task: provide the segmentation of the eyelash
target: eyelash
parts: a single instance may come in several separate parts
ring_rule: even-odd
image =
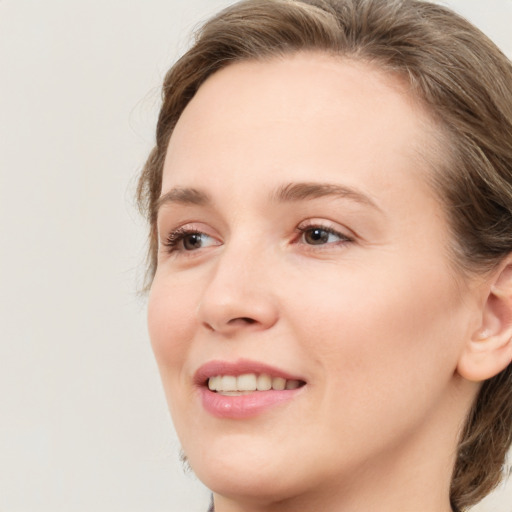
[[[178,251],[189,252],[195,252],[192,250],[186,250],[178,246],[187,237],[193,235],[202,235],[211,236],[199,230],[183,227],[170,232],[163,244],[167,249],[168,254]],[[318,246],[343,244],[354,241],[352,238],[330,227],[319,224],[310,224],[303,226],[297,226],[296,231],[300,234],[300,238],[304,237],[306,233],[315,229],[338,237],[340,240],[334,243],[309,244],[305,243],[303,244],[311,247]]]
[[[186,237],[194,234],[201,235],[205,233],[196,229],[184,228],[179,228],[169,233],[163,244],[167,249],[169,253],[179,250],[178,247],[179,243],[183,241]]]
[[[322,231],[331,235],[334,235],[340,239],[335,245],[343,244],[354,241],[354,239],[336,230],[331,227],[319,224],[312,223],[307,225],[297,227],[297,232],[301,234],[303,238],[308,231],[317,230]],[[333,243],[328,244],[304,244],[313,247],[316,245],[322,246],[327,245],[333,245]]]

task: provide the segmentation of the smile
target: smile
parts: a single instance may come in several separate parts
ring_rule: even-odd
[[[240,360],[235,362],[213,361],[204,365],[196,372],[194,379],[198,389],[203,408],[209,413],[218,418],[244,419],[259,415],[279,404],[291,401],[300,394],[306,386],[306,381],[281,370],[262,363],[246,360]]]
[[[208,379],[208,387],[210,390],[226,396],[234,396],[251,393],[257,391],[266,391],[273,390],[277,391],[298,389],[303,384],[300,380],[292,379],[286,379],[282,377],[273,377],[268,374],[262,374],[249,373],[238,376],[228,375],[219,375]]]

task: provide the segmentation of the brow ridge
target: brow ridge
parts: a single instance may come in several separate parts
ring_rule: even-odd
[[[304,182],[298,182],[296,183],[289,183],[278,187],[271,195],[271,200],[275,202],[295,202],[314,199],[331,196],[341,198],[346,198],[374,208],[380,210],[376,203],[368,196],[354,188],[342,185],[330,183]],[[155,212],[158,212],[160,208],[165,205],[176,203],[184,205],[193,205],[204,206],[212,203],[210,196],[205,192],[195,188],[187,187],[176,187],[161,195],[158,199],[155,205]]]
[[[211,203],[211,198],[207,193],[195,188],[176,187],[161,195],[158,199],[155,205],[155,211],[158,212],[161,207],[167,204],[176,203],[186,205],[205,205]]]
[[[354,188],[342,185],[330,183],[302,182],[298,183],[290,183],[279,187],[272,196],[272,199],[279,202],[294,202],[331,196],[350,199],[360,203],[381,210],[370,197]]]

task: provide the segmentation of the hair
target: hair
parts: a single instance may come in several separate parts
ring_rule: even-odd
[[[195,43],[167,73],[163,86],[163,100],[156,131],[156,144],[148,158],[139,180],[137,196],[139,206],[150,224],[147,285],[155,274],[157,257],[156,204],[161,191],[163,166],[169,140],[180,115],[205,80],[215,72],[237,61],[266,59],[285,56],[302,51],[317,51],[366,62],[405,79],[414,97],[424,105],[441,132],[446,158],[434,173],[434,183],[452,230],[453,259],[461,273],[491,271],[512,251],[512,63],[488,38],[466,20],[445,7],[421,0],[246,0],[225,9],[205,24],[196,35]],[[502,372],[483,384],[461,432],[451,484],[450,497],[452,508],[459,512],[477,503],[500,482],[508,449],[512,442],[512,364]]]

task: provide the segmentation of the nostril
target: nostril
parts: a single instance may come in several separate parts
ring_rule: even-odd
[[[231,325],[239,323],[244,323],[250,325],[256,323],[256,320],[252,318],[248,317],[239,317],[229,320],[228,324],[232,324]]]
[[[229,320],[224,325],[228,328],[233,328],[251,325],[258,323],[255,319],[248,317],[237,317]],[[223,329],[222,325],[217,326],[213,323],[203,322],[203,326],[210,331],[222,331]]]

